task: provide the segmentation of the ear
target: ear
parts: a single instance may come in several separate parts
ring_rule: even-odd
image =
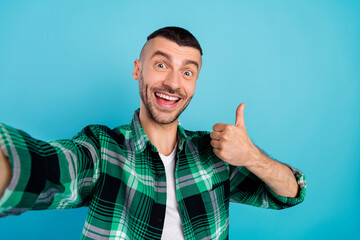
[[[132,75],[135,80],[139,80],[141,69],[141,64],[139,60],[137,58],[134,62],[134,68],[133,73]]]

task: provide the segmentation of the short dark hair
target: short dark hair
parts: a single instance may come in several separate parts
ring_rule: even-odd
[[[178,27],[173,26],[169,26],[157,30],[151,34],[147,37],[147,41],[159,36],[163,37],[178,44],[180,46],[192,47],[200,51],[200,54],[203,55],[203,53],[200,45],[198,41],[188,30]]]

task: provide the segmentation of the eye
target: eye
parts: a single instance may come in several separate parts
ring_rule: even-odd
[[[193,74],[191,71],[187,70],[188,71],[184,71],[184,75],[188,76],[186,77],[191,77]]]
[[[166,65],[164,63],[160,62],[156,63],[156,66],[159,68],[166,68]]]

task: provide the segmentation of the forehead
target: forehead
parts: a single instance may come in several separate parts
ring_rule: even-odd
[[[199,50],[195,48],[191,47],[184,46],[180,46],[176,43],[165,38],[161,37],[155,37],[147,42],[144,47],[142,54],[141,54],[144,59],[148,60],[152,57],[155,52],[160,51],[165,53],[175,58],[183,59],[192,60],[199,62],[200,65],[201,63],[201,55]]]

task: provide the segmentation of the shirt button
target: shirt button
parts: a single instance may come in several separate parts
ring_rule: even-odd
[[[159,173],[157,174],[159,178],[161,178],[165,175],[163,173]]]
[[[157,218],[157,221],[160,223],[164,222],[163,221],[163,219],[161,218]]]

